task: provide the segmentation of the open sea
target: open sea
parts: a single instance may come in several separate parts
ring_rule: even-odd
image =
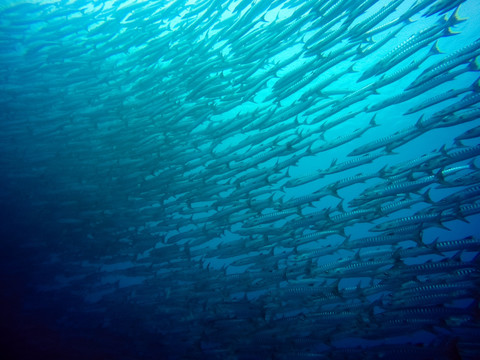
[[[134,360],[219,359],[233,360],[374,359],[480,359],[480,2],[476,0],[210,0],[108,1],[62,0],[0,0],[0,353],[2,359]]]

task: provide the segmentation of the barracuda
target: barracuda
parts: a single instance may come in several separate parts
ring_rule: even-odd
[[[377,232],[391,230],[401,227],[412,225],[422,225],[423,227],[436,226],[443,228],[446,228],[442,223],[442,216],[441,212],[435,212],[431,214],[421,214],[398,219],[384,222],[373,227],[368,230],[370,231]]]
[[[1,276],[5,290],[0,295],[8,330],[1,349],[7,358],[224,359],[379,359],[474,358],[480,351],[478,342],[479,254],[478,220],[480,215],[478,126],[480,117],[478,92],[479,18],[476,0],[324,0],[256,0],[94,1],[82,0],[8,1],[0,3],[0,201],[2,205]],[[41,330],[62,334],[60,342],[44,341]]]
[[[471,86],[460,89],[455,90],[451,90],[446,93],[435,96],[427,100],[422,104],[412,107],[403,114],[406,115],[417,112],[426,108],[458,96],[466,92],[472,91],[477,92],[479,91],[479,83],[480,79],[477,79]]]
[[[433,78],[458,66],[469,62],[476,58],[480,53],[480,39],[479,39],[473,43],[468,45],[451,55],[445,58],[441,61],[436,64],[436,66],[432,66],[424,71],[414,82],[406,88],[408,90],[428,81]]]

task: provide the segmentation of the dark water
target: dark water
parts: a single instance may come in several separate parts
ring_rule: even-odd
[[[42,1],[0,3],[0,120],[1,282],[1,353],[8,359],[478,359],[480,348],[478,270],[480,194],[478,60],[480,54],[478,1],[179,1],[132,2]]]

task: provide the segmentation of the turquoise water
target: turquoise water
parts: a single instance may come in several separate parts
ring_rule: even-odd
[[[479,75],[480,35],[479,4],[475,1],[175,1],[12,1],[0,2],[0,163],[2,307],[1,316],[2,346],[9,359],[45,358],[54,359],[395,359],[475,359],[479,351],[478,308],[479,194]]]

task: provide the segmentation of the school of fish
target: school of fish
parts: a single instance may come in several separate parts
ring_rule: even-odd
[[[0,9],[0,172],[3,231],[1,267],[6,300],[13,305],[16,293],[23,293],[21,310],[2,310],[10,323],[3,326],[12,359],[36,353],[53,358],[95,359],[478,359],[480,348],[480,256],[480,142],[480,38],[466,37],[462,30],[480,20],[474,0],[215,0],[109,1],[7,1]]]

